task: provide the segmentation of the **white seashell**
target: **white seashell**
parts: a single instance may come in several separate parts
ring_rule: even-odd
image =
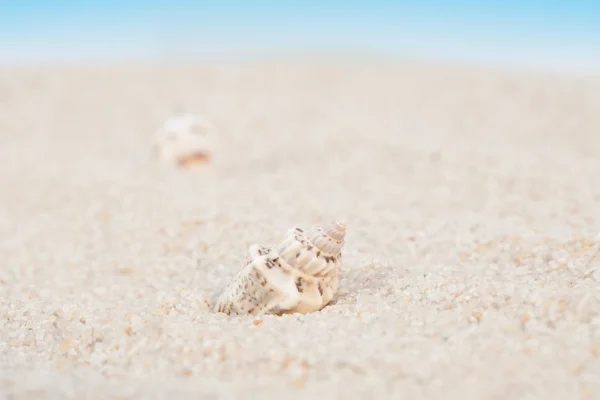
[[[154,144],[154,153],[161,161],[171,163],[179,167],[186,168],[190,168],[203,165],[207,163],[211,157],[215,149],[217,137],[217,131],[214,125],[205,117],[192,114],[183,114],[169,118],[161,128],[156,131],[153,138]]]
[[[341,257],[347,225],[339,220],[323,227],[315,225],[305,232],[298,228],[290,230],[285,238],[276,248],[256,244],[249,247],[250,261],[241,268],[219,298],[215,307],[215,312],[222,312],[227,314],[252,315],[294,313],[304,314],[320,310],[331,301],[338,288],[338,275],[341,265]]]

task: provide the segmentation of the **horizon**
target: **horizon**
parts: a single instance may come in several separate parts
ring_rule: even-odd
[[[301,4],[258,1],[250,5],[237,1],[225,1],[215,4],[182,0],[171,2],[129,0],[118,3],[114,1],[78,3],[73,0],[53,0],[41,5],[32,1],[9,0],[0,5],[0,65],[15,64],[111,62],[132,60],[155,61],[175,59],[194,60],[212,60],[274,58],[328,53],[334,56],[359,55],[420,60],[436,60],[454,63],[559,70],[600,71],[600,5],[588,0],[562,4],[540,2],[492,1],[482,5],[473,1],[375,2],[364,4],[357,2],[331,2],[325,5],[312,1]]]

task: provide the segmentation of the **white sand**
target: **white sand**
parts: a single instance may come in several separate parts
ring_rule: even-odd
[[[0,256],[0,392],[8,398],[233,398],[242,394],[261,399],[281,398],[530,399],[600,398],[600,256],[587,265],[597,246],[593,241],[600,228],[600,79],[573,79],[411,64],[290,62],[248,63],[172,68],[134,66],[0,71]],[[317,314],[262,318],[231,317],[211,312],[214,298],[242,264],[251,243],[275,244],[288,228],[345,217],[349,228],[340,290],[331,305]],[[185,173],[154,164],[150,156],[150,134],[178,107],[211,116],[221,131],[219,157],[204,171]]]

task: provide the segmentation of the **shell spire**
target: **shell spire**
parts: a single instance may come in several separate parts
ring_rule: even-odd
[[[341,265],[341,256],[347,227],[344,221],[339,220],[323,225],[314,225],[306,232],[299,228],[291,229],[279,245],[274,247],[255,244],[250,247],[249,252],[251,259],[236,275],[219,298],[215,307],[216,312],[233,313],[251,315],[293,313],[307,313],[317,311],[329,304],[337,290],[339,273]]]
[[[343,240],[345,236],[347,226],[345,221],[338,221],[340,220],[332,222],[334,223],[329,224],[325,227],[324,231],[327,235],[336,240]]]
[[[307,238],[313,245],[317,247],[323,252],[333,255],[338,255],[343,248],[346,230],[346,224],[342,221],[334,221],[323,226],[319,225],[314,225],[306,234]]]

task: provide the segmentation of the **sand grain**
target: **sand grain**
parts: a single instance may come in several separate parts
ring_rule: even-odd
[[[243,393],[263,398],[318,396],[330,398],[437,398],[441,399],[596,398],[600,395],[600,260],[587,264],[598,245],[592,242],[600,224],[600,80],[569,79],[409,64],[276,62],[151,68],[138,66],[0,72],[0,179],[2,183],[0,217],[0,392],[20,398],[167,398],[232,398]],[[343,277],[334,303],[319,313],[255,319],[212,314],[213,300],[244,261],[250,243],[277,243],[287,228],[343,217],[348,225]],[[172,170],[151,162],[150,135],[176,108],[183,105],[189,111],[210,114],[221,131],[220,149],[207,167],[190,173]]]

